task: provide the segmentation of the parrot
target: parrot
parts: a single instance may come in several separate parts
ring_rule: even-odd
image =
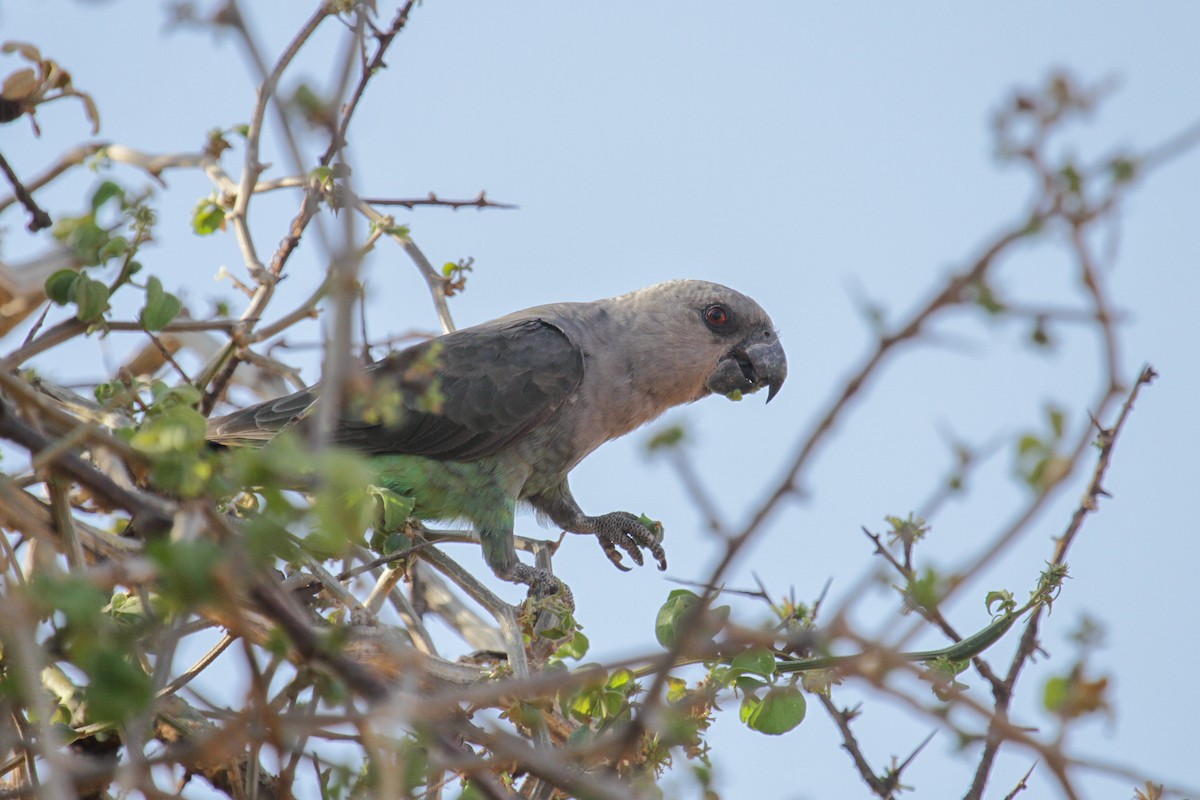
[[[526,586],[531,596],[550,596],[567,587],[548,571],[520,562],[514,546],[515,511],[524,505],[566,532],[594,535],[615,567],[627,571],[621,551],[642,566],[644,549],[664,571],[667,559],[659,535],[637,516],[622,510],[589,517],[576,502],[567,479],[573,467],[601,445],[629,433],[671,409],[715,393],[735,400],[766,386],[769,403],[787,378],[787,360],[772,320],[754,299],[720,284],[698,280],[672,280],[603,300],[544,304],[418,343],[371,364],[348,388],[328,443],[366,455],[384,487],[412,499],[414,519],[467,521],[476,528],[487,564],[500,580]],[[322,393],[319,385],[209,420],[207,439],[218,446],[262,446],[284,429],[307,426]],[[356,403],[355,395],[373,399]]]

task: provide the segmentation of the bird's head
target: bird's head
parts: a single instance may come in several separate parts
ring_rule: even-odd
[[[694,280],[681,280],[656,285],[640,291],[653,298],[656,309],[669,323],[664,329],[671,332],[660,344],[670,348],[666,353],[683,361],[693,362],[697,373],[703,373],[703,387],[697,387],[697,397],[710,393],[720,394],[735,400],[767,386],[767,403],[777,394],[787,375],[786,357],[772,320],[757,302],[743,294],[720,284]]]

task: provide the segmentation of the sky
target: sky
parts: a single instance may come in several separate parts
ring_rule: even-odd
[[[790,379],[775,402],[707,400],[667,415],[690,430],[689,457],[730,524],[743,522],[777,480],[809,426],[874,343],[860,309],[867,300],[898,320],[1026,206],[1029,177],[994,158],[990,119],[1016,86],[1038,85],[1053,68],[1110,87],[1101,109],[1051,149],[1088,156],[1153,147],[1200,121],[1200,8],[1183,3],[823,4],[804,2],[582,3],[427,0],[418,10],[362,102],[349,142],[357,189],[365,196],[487,196],[516,210],[396,212],[434,263],[474,258],[466,292],[450,302],[459,327],[543,302],[596,299],[679,276],[719,281],[757,298],[777,323],[790,360]],[[1073,752],[1134,767],[1155,779],[1194,787],[1200,703],[1190,685],[1200,648],[1189,593],[1200,558],[1190,498],[1200,474],[1194,398],[1200,395],[1196,298],[1200,297],[1200,151],[1190,151],[1147,177],[1121,207],[1101,267],[1122,314],[1121,372],[1130,382],[1148,361],[1162,376],[1141,398],[1118,445],[1099,513],[1089,519],[1069,558],[1072,574],[1043,632],[1044,659],[1024,676],[1014,719],[1049,732],[1055,723],[1039,706],[1044,680],[1069,669],[1075,654],[1069,635],[1086,615],[1104,624],[1104,646],[1089,657],[1091,670],[1111,677],[1112,714],[1084,721],[1071,732]],[[887,586],[863,588],[861,578],[877,567],[861,529],[919,508],[951,466],[947,434],[975,444],[1003,443],[970,480],[971,493],[941,511],[917,562],[951,570],[984,545],[1024,499],[1012,476],[1015,434],[1041,428],[1047,403],[1066,407],[1076,428],[1098,387],[1101,367],[1093,334],[1063,326],[1049,354],[1026,347],[1027,324],[988,324],[959,313],[938,346],[908,349],[883,370],[806,473],[803,500],[789,504],[730,575],[730,583],[813,600],[830,580],[830,603],[852,602],[863,630],[880,635],[909,624]],[[246,121],[254,96],[243,54],[229,35],[166,28],[164,7],[146,2],[0,1],[0,38],[31,41],[68,68],[101,109],[103,139],[154,152],[194,151],[208,129]],[[600,449],[571,474],[575,495],[590,514],[623,508],[665,521],[670,570],[617,573],[585,537],[572,537],[556,558],[556,570],[573,588],[594,658],[625,656],[652,647],[655,612],[678,580],[701,580],[722,553],[665,464],[644,456],[645,431]],[[807,721],[786,737],[764,737],[739,726],[731,703],[711,734],[724,796],[781,800],[867,796],[831,725],[812,702]],[[228,284],[212,280],[221,266],[242,275],[232,236],[194,237],[188,227],[191,207],[210,190],[201,176],[172,172],[161,195],[160,227],[146,266],[201,311],[214,298],[237,299]],[[1004,588],[1024,598],[1084,488],[1081,474],[1030,532],[943,610],[961,631],[986,625],[985,592]],[[383,245],[365,260],[372,337],[437,329],[421,278],[396,248]],[[999,284],[1014,295],[1046,305],[1079,305],[1074,268],[1064,249],[1051,243],[1019,247],[1001,266]],[[855,731],[874,766],[905,757],[931,730],[876,693],[851,685],[834,691],[838,705],[866,704]],[[21,175],[34,174],[88,134],[80,109],[65,101],[40,111],[41,138],[22,124],[0,127],[0,149]],[[978,759],[942,733],[904,774],[919,798],[961,795]],[[245,4],[266,53],[279,53],[312,5],[278,0]],[[98,380],[137,342],[116,337],[38,366],[75,379]],[[332,86],[340,33],[330,25],[304,53],[285,85]],[[261,250],[272,251],[295,208],[296,197],[279,193],[256,201]],[[298,251],[274,308],[307,295],[324,266],[318,247]],[[47,246],[26,234],[19,210],[0,216],[0,256],[18,260]],[[77,211],[96,176],[86,174],[37,195],[52,214]],[[1033,761],[1014,748],[998,761],[988,797],[1006,796]],[[1133,782],[1093,776],[1081,780],[1086,796],[1131,796]],[[1053,780],[1038,767],[1027,797],[1055,797]],[[271,177],[291,174],[287,159],[270,139]],[[523,534],[548,535],[529,515],[517,523]],[[300,354],[308,381],[319,377],[315,356]],[[482,562],[463,548],[452,555],[482,570]],[[296,333],[295,341],[318,341],[316,325]],[[993,663],[1006,664],[1010,649],[1002,642]],[[750,621],[762,611],[739,605]]]

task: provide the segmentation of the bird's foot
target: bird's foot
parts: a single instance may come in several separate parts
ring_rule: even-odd
[[[567,585],[547,570],[530,566],[522,563],[517,563],[505,577],[512,582],[524,584],[529,587],[529,596],[535,599],[556,598],[565,603],[573,611],[575,607],[572,593]]]
[[[612,512],[601,516],[584,518],[586,530],[579,531],[594,533],[609,560],[622,571],[631,570],[623,562],[621,554],[622,549],[639,566],[645,564],[641,548],[646,549],[654,558],[660,571],[667,568],[665,552],[662,546],[661,525],[657,531],[644,524],[640,518],[626,512]]]

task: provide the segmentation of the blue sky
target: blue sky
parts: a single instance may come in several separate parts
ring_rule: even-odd
[[[800,435],[872,344],[858,304],[867,297],[898,319],[1024,207],[1029,179],[993,158],[988,120],[1014,86],[1039,83],[1053,67],[1114,86],[1100,112],[1056,147],[1086,156],[1153,146],[1200,119],[1196,6],[1099,3],[920,4],[455,2],[430,0],[419,8],[362,105],[349,142],[358,190],[365,196],[488,195],[520,209],[482,212],[429,209],[396,214],[435,263],[474,257],[468,290],[451,305],[460,327],[541,302],[602,297],[678,276],[726,282],[761,301],[781,330],[792,370],[776,402],[708,400],[670,415],[692,432],[691,457],[730,522],[742,521],[786,464]],[[1125,203],[1104,269],[1124,318],[1122,363],[1130,381],[1147,360],[1163,375],[1143,396],[1118,448],[1104,501],[1071,554],[1072,574],[1043,636],[1051,658],[1025,675],[1018,721],[1051,730],[1054,722],[1037,707],[1043,681],[1073,663],[1067,635],[1085,613],[1105,623],[1105,647],[1091,656],[1091,669],[1112,676],[1113,717],[1086,721],[1071,734],[1074,751],[1143,769],[1146,776],[1195,786],[1194,749],[1200,712],[1189,666],[1200,656],[1188,594],[1200,556],[1190,499],[1200,473],[1194,406],[1199,392],[1196,300],[1200,295],[1200,152],[1190,152],[1145,180]],[[774,591],[814,599],[828,578],[837,603],[875,566],[861,529],[920,506],[950,465],[944,431],[978,444],[1039,427],[1047,402],[1070,408],[1075,425],[1097,389],[1100,364],[1092,335],[1064,327],[1050,356],[1023,347],[1024,325],[985,325],[963,313],[945,328],[953,346],[908,350],[884,370],[806,475],[806,500],[790,505],[739,564],[730,584],[750,586],[754,572]],[[241,52],[227,35],[162,29],[165,15],[154,3],[0,2],[0,38],[30,40],[68,67],[101,107],[102,138],[153,152],[196,149],[208,128],[245,122],[253,97]],[[766,738],[740,728],[730,710],[713,731],[719,786],[727,796],[790,799],[865,796],[829,722],[812,705],[806,724],[783,738]],[[699,580],[720,553],[663,464],[645,460],[637,433],[598,452],[573,473],[574,492],[585,509],[643,511],[666,522],[672,577]],[[620,575],[580,536],[566,544],[555,565],[574,589],[595,656],[619,656],[651,646],[655,611],[673,585],[651,568]],[[209,188],[198,175],[167,174],[157,248],[147,252],[147,267],[203,310],[207,298],[234,294],[211,279],[221,265],[241,274],[232,236],[195,239],[188,230],[189,209]],[[971,480],[973,493],[936,517],[923,562],[949,570],[980,548],[1022,501],[1006,445]],[[1080,482],[997,565],[945,609],[961,631],[986,624],[983,594],[998,587],[1025,596],[1078,497]],[[437,328],[421,280],[399,251],[385,244],[366,262],[373,336]],[[1060,246],[1023,246],[1001,268],[999,284],[1017,296],[1053,305],[1079,303],[1073,266]],[[61,102],[41,113],[41,140],[20,124],[0,128],[0,149],[22,175],[34,173],[88,133],[77,107]],[[857,732],[875,766],[906,755],[930,730],[875,694],[839,689],[838,704],[867,703]],[[950,796],[965,789],[976,758],[942,734],[905,774],[920,796]],[[284,46],[310,4],[246,3],[268,54]],[[117,338],[44,368],[97,380],[135,341]],[[329,87],[338,38],[332,25],[305,54],[291,79]],[[269,252],[283,235],[296,198],[279,193],[256,202],[261,250]],[[306,295],[323,266],[318,248],[298,251],[275,309]],[[856,618],[869,633],[896,627],[895,596],[883,587],[858,598]],[[1014,750],[1000,760],[989,796],[1004,797],[1033,761]],[[38,194],[52,213],[75,210],[94,176]],[[38,251],[11,209],[1,220],[5,258]],[[1130,782],[1088,778],[1087,794],[1129,796]],[[1028,796],[1053,796],[1051,779],[1038,769]],[[269,150],[278,175],[288,173],[286,158]],[[316,380],[316,361],[305,355],[306,377]],[[295,337],[316,341],[315,325]]]

